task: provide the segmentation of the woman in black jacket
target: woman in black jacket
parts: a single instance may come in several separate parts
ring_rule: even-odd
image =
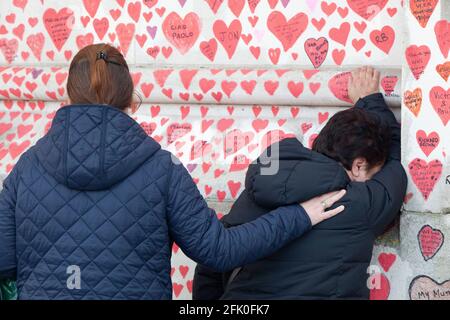
[[[313,228],[311,232],[296,240],[273,255],[225,274],[216,272],[203,266],[198,266],[194,278],[193,299],[368,299],[367,272],[370,263],[374,241],[398,215],[406,190],[407,178],[400,161],[400,127],[378,90],[379,73],[371,68],[364,68],[354,71],[349,86],[349,96],[356,103],[355,107],[338,113],[332,117],[314,142],[312,152],[294,138],[282,140],[278,145],[279,153],[279,170],[275,175],[260,174],[265,167],[260,160],[250,166],[246,178],[245,189],[228,214],[222,220],[226,227],[236,226],[253,220],[275,208],[323,193],[346,188],[347,192],[344,198],[334,205],[346,205],[344,213]]]

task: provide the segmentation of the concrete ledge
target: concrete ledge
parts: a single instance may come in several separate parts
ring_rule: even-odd
[[[144,102],[155,104],[177,104],[256,105],[261,104],[270,105],[351,106],[348,100],[347,92],[348,72],[354,68],[338,68],[322,70],[317,70],[293,68],[277,69],[271,68],[233,68],[223,69],[219,67],[209,68],[168,68],[132,67],[130,71],[133,77],[136,89],[140,94]],[[0,90],[0,99],[25,100],[67,101],[66,86],[68,67],[35,67],[7,67],[0,69],[0,73],[14,79],[7,82]],[[380,91],[385,93],[387,104],[393,107],[399,107],[401,103],[401,69],[381,69],[381,77],[386,79]]]

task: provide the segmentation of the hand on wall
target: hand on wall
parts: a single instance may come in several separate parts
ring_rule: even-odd
[[[379,92],[380,72],[371,67],[365,66],[354,71],[353,71],[349,79],[348,94],[350,99],[355,103],[360,99],[371,94]]]

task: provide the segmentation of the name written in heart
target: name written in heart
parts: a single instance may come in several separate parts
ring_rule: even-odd
[[[194,33],[191,31],[189,31],[186,24],[181,24],[183,25],[172,25],[170,26],[172,33],[172,39],[182,39],[189,38],[194,36]]]
[[[411,300],[450,300],[450,279],[442,283],[438,283],[430,277],[424,275],[420,275],[413,279],[410,285],[409,291],[409,295]]]
[[[240,37],[240,32],[236,31],[219,31],[221,32],[217,32],[217,36],[218,40],[222,42],[227,41],[238,41]]]
[[[436,146],[439,141],[439,139],[437,138],[425,138],[419,137],[418,140],[420,146],[423,147],[436,147]]]
[[[437,132],[432,132],[428,135],[422,130],[418,130],[416,134],[417,141],[420,147],[427,157],[428,156],[429,156],[433,150],[437,147],[440,141],[440,138]]]
[[[201,27],[201,22],[197,14],[193,12],[189,13],[182,19],[176,12],[171,12],[166,18],[163,23],[162,29],[164,34],[168,41],[178,49],[181,54],[187,53],[195,43],[200,35]]]
[[[423,73],[430,59],[431,55],[431,50],[426,46],[422,46],[418,47],[418,46],[413,45],[408,47],[405,52],[407,61],[412,73],[417,81]]]
[[[450,92],[440,91],[435,90],[430,93],[433,95],[435,100],[439,100],[440,102],[440,106],[443,108],[445,108],[447,104],[450,99]],[[446,112],[448,112],[447,109]]]
[[[389,38],[383,31],[381,34],[374,37],[374,38],[377,43],[381,43],[386,42],[390,39]]]

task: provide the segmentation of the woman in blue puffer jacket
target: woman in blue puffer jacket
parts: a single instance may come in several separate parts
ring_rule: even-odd
[[[325,210],[342,197],[345,191],[321,196],[301,204],[282,207],[252,222],[235,228],[225,229],[205,202],[187,171],[169,152],[163,150],[125,111],[131,106],[134,88],[126,61],[117,49],[105,44],[87,46],[75,56],[70,66],[67,88],[71,104],[58,109],[48,133],[22,155],[5,181],[0,196],[0,279],[17,279],[19,299],[172,299],[171,267],[170,262],[172,245],[174,240],[186,254],[195,261],[220,271],[226,271],[269,255],[307,231],[314,225],[341,212],[343,207]]]

